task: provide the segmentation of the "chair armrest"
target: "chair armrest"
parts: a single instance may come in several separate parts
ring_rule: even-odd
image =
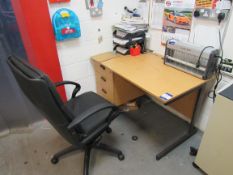
[[[75,98],[76,94],[80,91],[81,87],[80,84],[76,83],[77,82],[67,81],[61,81],[63,82],[59,82],[55,83],[55,86],[58,87],[64,85],[75,85],[75,87],[72,93],[72,98]]]
[[[117,108],[117,107],[109,103],[100,103],[102,104],[98,104],[88,109],[88,111],[83,112],[79,117],[74,119],[68,126],[68,129],[71,130],[75,128],[76,126],[87,118],[94,114],[95,113],[99,112],[106,109],[111,108],[112,110],[116,110]]]

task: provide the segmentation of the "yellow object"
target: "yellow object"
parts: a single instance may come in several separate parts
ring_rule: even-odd
[[[63,11],[59,14],[61,14],[62,18],[66,18],[70,17],[70,15],[67,11]]]

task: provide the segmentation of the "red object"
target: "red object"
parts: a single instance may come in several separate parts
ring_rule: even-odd
[[[46,0],[34,0],[36,1],[28,0],[11,0],[12,5],[17,21],[25,49],[30,63],[44,72],[50,77],[53,82],[63,81],[60,65],[58,57],[55,39],[50,18],[47,2]],[[64,87],[59,87],[58,91],[64,101],[66,101],[66,96]]]
[[[131,47],[130,50],[130,55],[133,56],[137,56],[141,54],[141,46],[139,45],[134,46],[136,47]]]
[[[49,0],[50,3],[55,3],[66,2],[70,2],[70,0]]]
[[[62,35],[65,35],[75,33],[75,29],[71,29],[73,28],[69,29],[71,28],[66,28],[62,29]]]

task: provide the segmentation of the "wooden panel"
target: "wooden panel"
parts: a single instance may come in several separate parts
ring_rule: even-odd
[[[210,175],[233,175],[233,139],[232,140],[233,134],[233,114],[232,116],[233,101],[230,100],[220,95],[216,97],[216,101],[214,105],[213,110],[211,115],[200,146],[195,162],[200,168]]]
[[[98,90],[99,88],[102,92],[103,93],[107,94],[108,97],[111,102],[113,99],[113,74],[112,76],[108,75],[109,76],[105,77],[98,73],[96,73],[96,79],[97,87],[99,87]]]
[[[132,100],[133,100],[138,97],[144,95],[144,92],[135,86],[131,83],[126,80],[115,74],[113,79],[114,83],[113,86],[114,100],[114,104],[117,105],[121,105],[126,103]]]
[[[191,119],[193,117],[193,113],[194,111],[197,98],[198,94],[198,90],[196,91],[192,91],[194,92],[190,93],[187,95],[179,99],[168,105],[169,106],[171,107],[188,118],[189,119]]]
[[[118,106],[126,103],[144,94],[144,92],[139,89],[132,84],[115,74],[113,75],[113,79],[106,79],[106,81],[103,81],[102,76],[101,74],[97,73],[96,74],[96,79],[97,93],[109,101]]]
[[[107,52],[105,53],[104,53],[97,55],[91,57],[91,59],[97,62],[103,62],[113,58],[119,56],[119,55],[112,52]]]
[[[98,94],[103,97],[107,100],[113,103],[114,103],[113,98],[113,89],[111,87],[105,86],[101,83],[97,81],[96,85],[97,89],[97,94]]]
[[[97,89],[97,93],[103,97],[107,100],[113,103],[114,103],[113,92],[113,74],[111,70],[102,65],[101,66],[101,62],[108,60],[116,56],[115,54],[111,52],[107,52],[107,53],[100,54],[92,57],[91,61],[95,71],[96,85]]]
[[[184,72],[178,70],[169,66],[164,65],[162,58],[153,54],[149,53],[147,54],[143,54],[139,56],[134,57],[128,56],[120,56],[104,62],[102,64],[110,69],[115,73],[124,78],[149,94],[153,96],[164,104],[168,103],[169,101],[177,98],[185,93],[190,92],[194,89],[203,85],[206,81],[193,76]],[[174,96],[170,100],[164,101],[159,97],[165,93],[169,93]]]
[[[111,86],[112,88],[113,82],[113,76],[112,72],[109,74],[104,74],[104,75],[97,72],[96,75],[96,81],[106,87],[107,86]]]
[[[94,67],[95,72],[96,72],[105,77],[112,76],[112,71],[109,69],[105,67],[107,66],[102,65],[101,62],[100,62],[93,60],[92,63]]]

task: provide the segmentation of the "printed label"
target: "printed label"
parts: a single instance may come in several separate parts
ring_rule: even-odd
[[[170,100],[173,96],[173,95],[169,93],[166,93],[162,95],[161,94],[160,98],[167,101],[168,100]]]

